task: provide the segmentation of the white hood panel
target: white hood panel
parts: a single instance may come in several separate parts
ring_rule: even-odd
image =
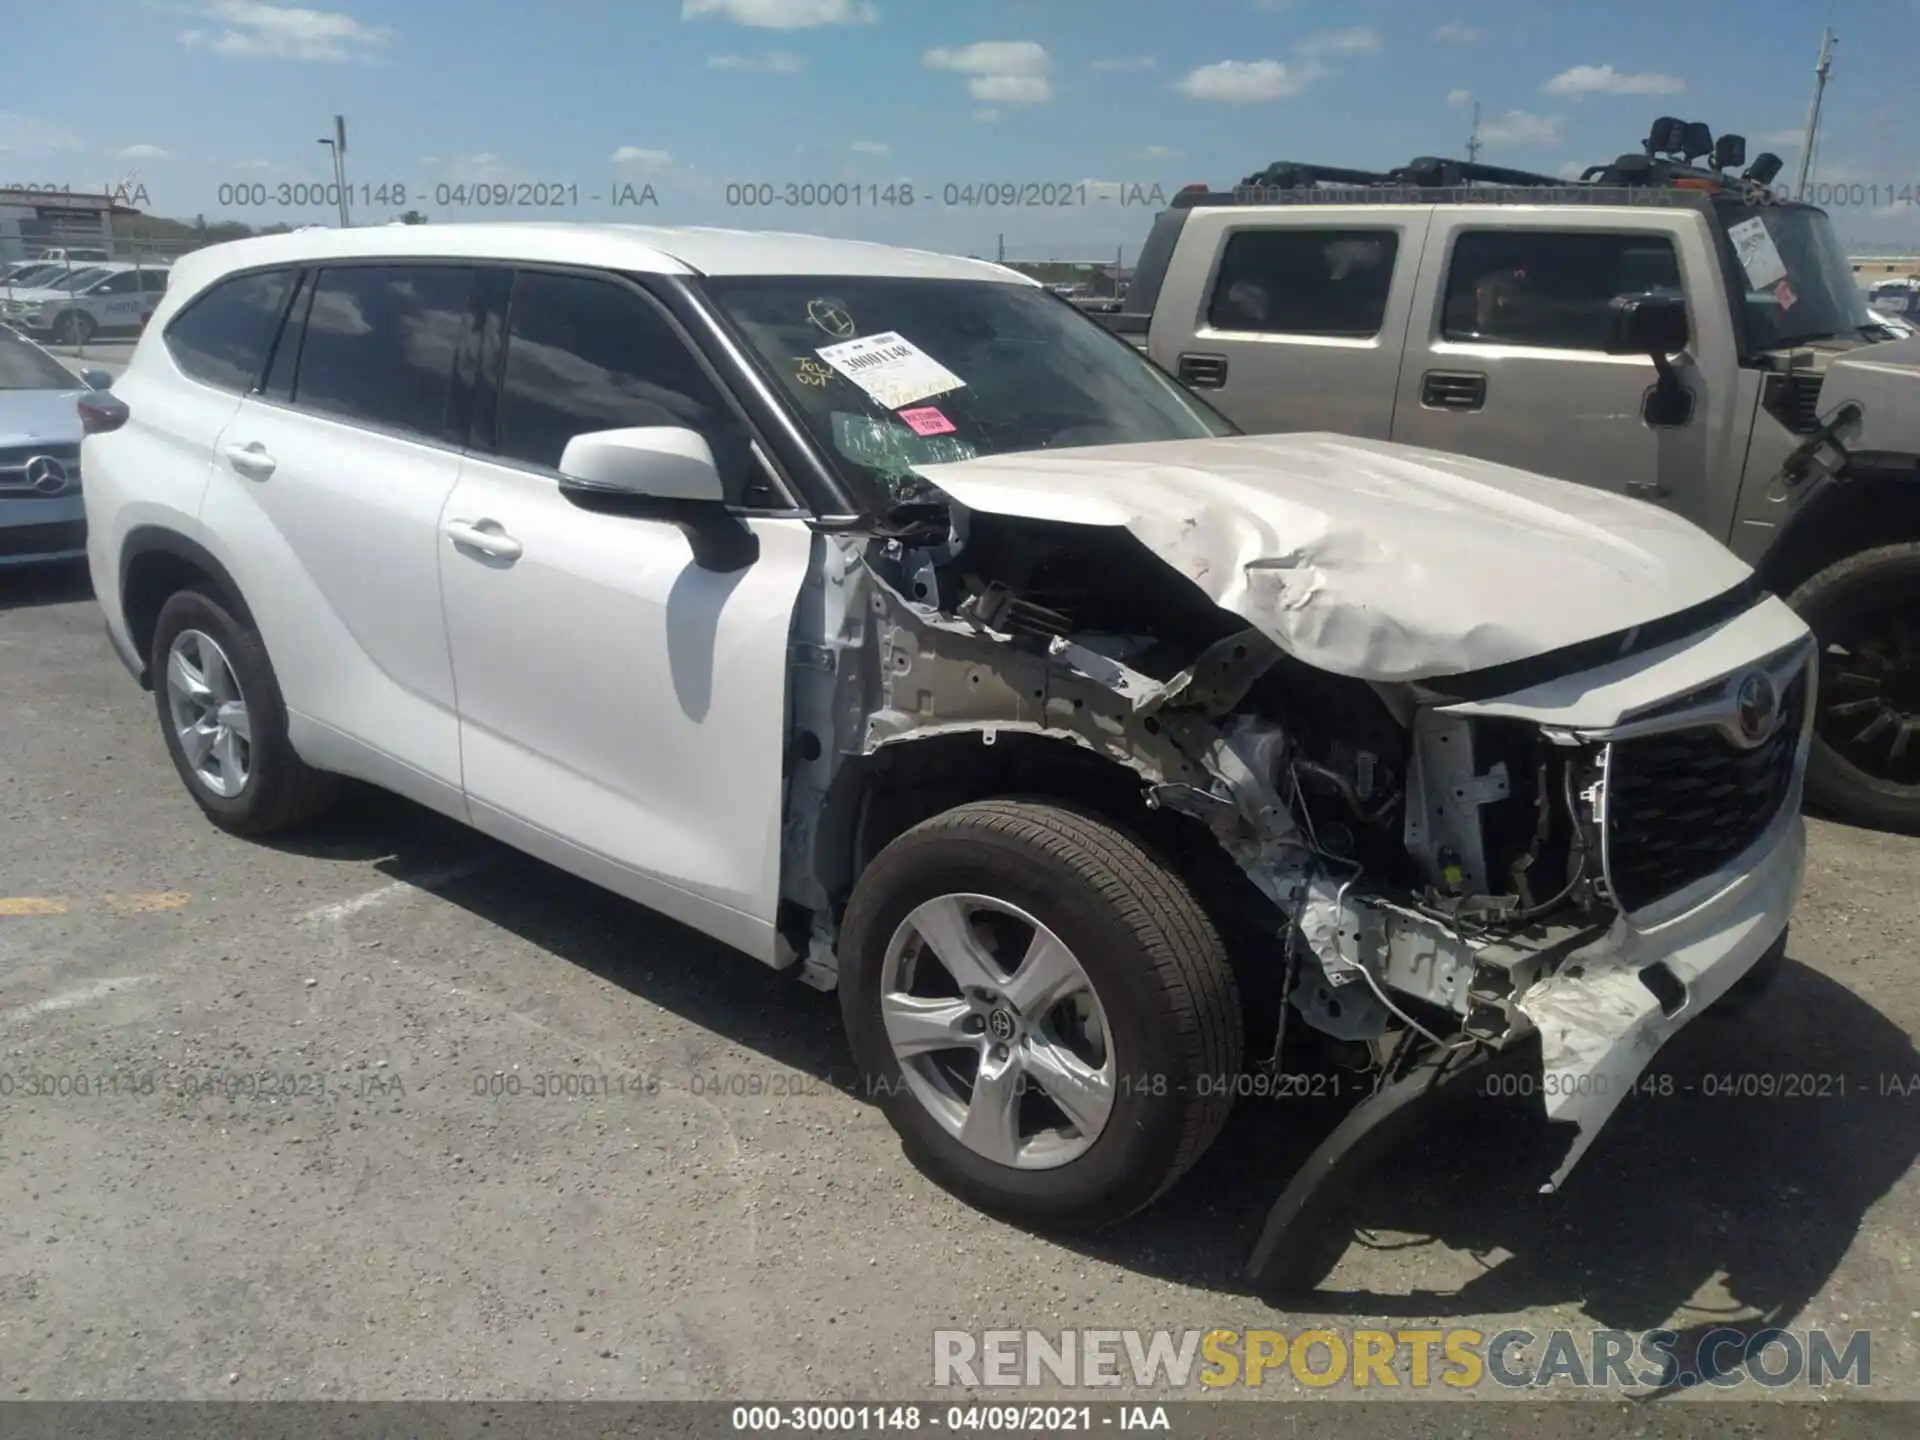
[[[1014,453],[916,469],[969,511],[1126,529],[1222,607],[1246,619],[1299,659],[1327,671],[1377,682],[1406,681],[1473,671],[1534,656],[1657,619],[1722,594],[1747,579],[1751,569],[1704,530],[1654,505],[1493,463],[1383,442],[1318,433],[1256,436]]]

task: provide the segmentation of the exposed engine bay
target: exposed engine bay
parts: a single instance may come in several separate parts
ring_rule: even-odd
[[[862,824],[853,804],[865,769],[939,739],[1075,750],[1131,772],[1146,812],[1183,817],[1188,835],[1228,856],[1260,919],[1257,963],[1278,971],[1269,1068],[1287,1065],[1289,1047],[1318,1037],[1377,1075],[1383,1092],[1402,1079],[1429,1086],[1463,1060],[1485,1061],[1532,1037],[1548,1115],[1579,1127],[1547,1190],[1562,1181],[1682,1011],[1712,1001],[1754,958],[1707,983],[1624,950],[1612,969],[1587,964],[1593,945],[1621,935],[1623,912],[1661,902],[1747,849],[1798,791],[1792,752],[1803,726],[1782,725],[1784,755],[1762,756],[1700,799],[1741,824],[1665,810],[1639,833],[1608,822],[1608,785],[1661,794],[1702,745],[1697,730],[1620,746],[1531,719],[1454,713],[1458,697],[1423,681],[1376,682],[1332,674],[1296,659],[1259,627],[1215,604],[1124,529],[956,511],[889,540],[829,538],[819,585],[802,598],[783,898],[812,931],[794,942],[813,984],[834,984],[834,914],[851,872],[833,857]],[[1648,838],[1648,864],[1609,863],[1609,839],[1655,837],[1670,820],[1679,841]],[[1783,681],[1808,658],[1800,645],[1780,661]]]

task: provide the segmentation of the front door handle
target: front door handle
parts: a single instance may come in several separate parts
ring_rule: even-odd
[[[1486,399],[1488,378],[1484,373],[1431,371],[1422,376],[1421,405],[1426,408],[1462,411],[1474,411],[1482,408]]]
[[[483,519],[477,521],[451,520],[444,525],[443,532],[456,546],[478,552],[492,558],[510,561],[517,559],[522,553],[521,543],[504,533],[497,521]]]
[[[231,466],[240,473],[256,478],[264,479],[273,473],[277,463],[261,442],[253,441],[244,445],[232,444],[225,447],[224,453]]]

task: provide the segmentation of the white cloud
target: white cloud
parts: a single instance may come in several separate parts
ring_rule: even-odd
[[[1648,96],[1683,94],[1687,88],[1685,81],[1678,77],[1658,72],[1618,72],[1611,64],[1574,66],[1550,78],[1543,87],[1544,94],[1579,99],[1592,95]]]
[[[793,73],[804,69],[809,62],[803,57],[786,52],[775,51],[757,55],[723,54],[709,56],[706,63],[708,68],[763,73]]]
[[[618,166],[647,173],[657,172],[669,168],[672,163],[672,156],[664,150],[622,145],[611,156],[612,163]]]
[[[1089,69],[1104,72],[1131,73],[1151,69],[1156,65],[1156,59],[1148,56],[1095,59],[1089,62]]]
[[[1579,178],[1587,167],[1582,161],[1564,161],[1556,169],[1556,174],[1562,179],[1575,180]]]
[[[168,160],[172,158],[169,152],[156,145],[140,143],[122,148],[118,153],[118,158],[123,161],[134,162],[152,162]]]
[[[1451,107],[1458,108],[1465,107],[1471,104],[1473,100],[1472,92],[1464,88],[1456,88],[1449,91],[1446,98],[1446,103]]]
[[[890,154],[890,147],[886,143],[867,141],[854,141],[850,148],[857,153],[880,155]]]
[[[252,172],[268,171],[275,168],[273,162],[263,159],[250,159],[235,163],[234,168],[241,171]],[[423,163],[435,163],[430,156]]]
[[[367,25],[345,13],[266,3],[262,0],[207,0],[191,7],[189,12],[227,27],[215,30],[191,29],[179,34],[180,44],[232,57],[275,58],[337,62],[365,58],[391,39],[391,31]]]
[[[980,123],[994,123],[1000,119],[1000,112],[996,109],[982,109],[974,112],[973,119]]]
[[[1561,122],[1558,116],[1540,116],[1517,110],[1511,110],[1481,125],[1480,138],[1484,144],[1508,146],[1536,146],[1551,143],[1559,138]]]
[[[967,75],[969,94],[977,100],[994,104],[1037,104],[1051,98],[1050,78],[1051,58],[1043,46],[1031,41],[990,41],[955,48],[939,47],[923,53],[922,63],[929,68],[947,70]]]
[[[879,13],[875,6],[862,0],[682,0],[683,21],[714,15],[748,27],[787,30],[836,25],[869,24],[877,21]]]
[[[1175,88],[1194,99],[1224,103],[1259,103],[1291,97],[1328,73],[1323,67],[1313,63],[1291,66],[1284,62],[1263,59],[1255,61],[1223,61],[1197,68],[1178,81]]]
[[[1176,158],[1182,153],[1171,147],[1156,144],[1147,146],[1135,153],[1133,158],[1144,160]]]
[[[474,185],[518,182],[526,177],[521,170],[494,152],[481,152],[472,154],[444,157],[430,167],[438,180],[450,184]]]
[[[1362,26],[1320,32],[1307,36],[1296,44],[1295,48],[1298,53],[1311,59],[1337,55],[1375,53],[1382,47],[1378,31]]]
[[[1477,43],[1484,38],[1484,32],[1477,28],[1455,20],[1439,26],[1433,33],[1433,40],[1439,43],[1465,45]]]
[[[23,157],[40,157],[56,152],[85,148],[79,137],[61,128],[34,117],[13,113],[0,113],[0,155]]]

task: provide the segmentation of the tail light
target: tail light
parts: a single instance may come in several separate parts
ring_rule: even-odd
[[[122,427],[130,416],[130,410],[124,402],[110,394],[95,392],[81,397],[76,403],[84,435],[90,435],[110,432]]]

